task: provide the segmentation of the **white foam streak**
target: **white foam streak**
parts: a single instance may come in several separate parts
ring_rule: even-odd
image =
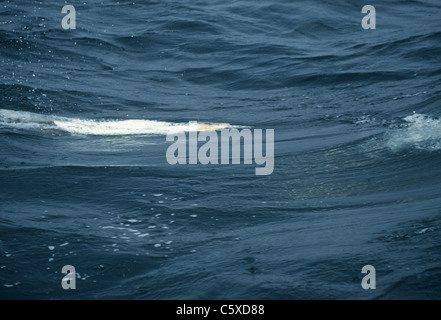
[[[188,123],[179,123],[150,120],[89,120],[37,114],[35,113],[0,109],[0,128],[7,128],[23,130],[29,130],[52,131],[57,130],[72,134],[87,135],[164,135],[177,132],[197,130],[201,131],[212,130],[220,130],[224,128],[234,127],[226,123],[209,124],[205,123],[198,123],[197,127]]]

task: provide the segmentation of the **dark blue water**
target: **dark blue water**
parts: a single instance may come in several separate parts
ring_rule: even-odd
[[[61,26],[63,4],[58,1],[1,1],[0,13],[0,299],[108,299],[441,299],[441,4],[436,0],[408,1],[201,1],[73,1],[76,11],[76,30],[64,30]],[[253,165],[169,165],[166,160],[167,143],[162,127],[192,121],[219,123],[275,130],[275,172],[266,176],[255,176]],[[376,30],[363,30],[361,8],[367,3],[375,6],[377,14]],[[77,290],[62,290],[62,266],[73,265],[77,272]],[[376,267],[376,289],[364,290],[361,286],[363,265]]]

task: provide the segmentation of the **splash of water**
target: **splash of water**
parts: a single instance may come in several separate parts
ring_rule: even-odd
[[[441,150],[441,119],[435,119],[423,114],[414,113],[413,115],[408,116],[403,119],[406,123],[401,128],[395,129],[388,133],[386,138],[387,138],[386,144],[392,151],[397,152],[413,148],[426,151],[434,151]]]

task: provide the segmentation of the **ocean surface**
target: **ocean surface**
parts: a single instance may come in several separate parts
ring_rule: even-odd
[[[0,299],[441,299],[441,3],[437,0],[405,1],[281,1],[189,1],[45,1],[0,1]],[[166,160],[168,129],[190,125],[189,121],[275,131],[274,173],[257,177],[254,165],[170,165]],[[76,29],[63,30],[61,8],[67,3],[76,7]],[[361,8],[368,3],[376,7],[376,29],[363,30]],[[76,272],[76,289],[64,290],[61,284],[64,265],[74,265]],[[365,290],[361,285],[364,265],[372,265],[376,271],[376,288]]]

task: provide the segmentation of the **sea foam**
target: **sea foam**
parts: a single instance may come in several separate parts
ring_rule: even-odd
[[[436,151],[441,149],[441,119],[435,119],[423,114],[414,113],[413,115],[408,116],[403,119],[406,123],[399,128],[391,130],[386,136],[386,146],[390,149],[395,152],[413,148],[426,151]]]
[[[235,127],[227,123],[199,123],[195,125],[191,123],[179,123],[162,121],[138,119],[120,120],[94,120],[45,115],[29,112],[0,109],[0,128],[7,128],[20,130],[57,131],[71,134],[84,135],[165,135],[171,133],[186,131],[198,131],[221,130],[225,128]]]

